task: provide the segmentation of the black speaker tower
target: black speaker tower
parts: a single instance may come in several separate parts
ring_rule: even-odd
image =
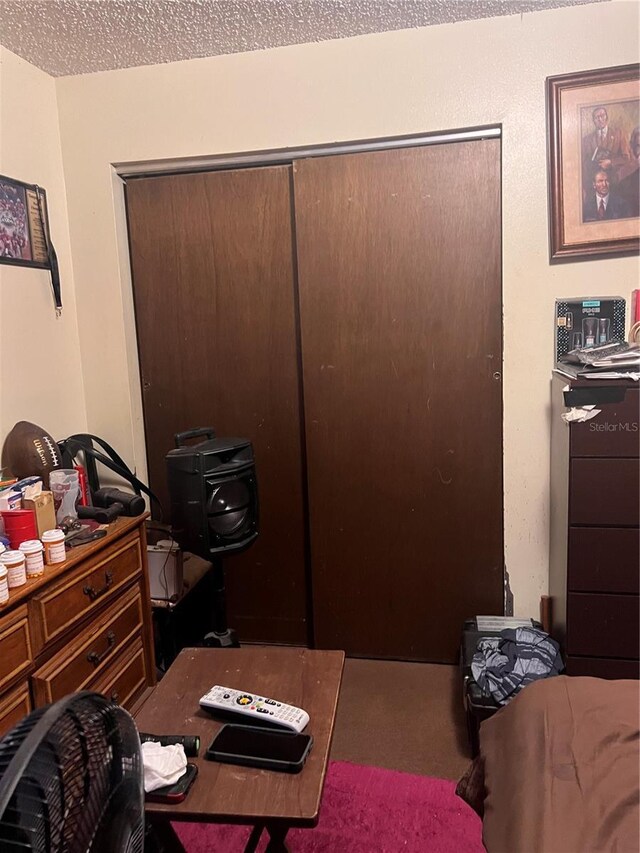
[[[243,551],[251,545],[258,535],[258,495],[253,450],[250,440],[239,438],[216,438],[212,428],[206,427],[186,431],[175,436],[176,449],[171,450],[166,457],[168,484],[170,494],[172,535],[181,548],[212,562],[214,575],[214,630],[204,638],[205,645],[220,647],[239,646],[236,634],[227,624],[224,580],[223,557]],[[185,445],[186,441],[205,436],[207,440],[193,445]]]

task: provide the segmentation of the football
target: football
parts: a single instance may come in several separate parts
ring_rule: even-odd
[[[40,426],[24,421],[17,423],[7,435],[3,447],[1,464],[4,473],[4,477],[11,476],[21,479],[30,476],[41,476],[45,490],[49,488],[49,476],[52,470],[62,468],[62,461],[58,446],[50,434]]]

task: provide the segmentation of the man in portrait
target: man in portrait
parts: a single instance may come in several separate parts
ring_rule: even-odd
[[[636,126],[632,131],[629,140],[630,158],[618,166],[615,175],[615,187],[617,192],[627,203],[629,210],[629,216],[638,217],[640,213],[640,126]]]
[[[612,183],[612,171],[631,158],[627,139],[621,128],[613,126],[609,121],[608,111],[605,106],[599,105],[592,110],[592,118],[594,129],[582,137],[582,155],[583,185],[586,195],[590,193],[593,173],[595,168],[606,171]]]
[[[583,206],[583,222],[611,220],[630,217],[629,207],[625,199],[620,196],[610,187],[609,173],[604,169],[597,169],[593,177],[591,189],[585,195]]]

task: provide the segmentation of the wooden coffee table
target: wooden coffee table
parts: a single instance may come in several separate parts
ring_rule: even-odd
[[[146,816],[153,826],[156,846],[165,851],[184,850],[171,826],[171,821],[230,823],[254,826],[245,851],[255,850],[264,828],[270,833],[268,851],[287,851],[285,840],[289,827],[312,827],[317,824],[333,731],[344,660],[343,651],[324,651],[255,645],[232,649],[189,648],[183,650],[136,715],[136,723],[140,731],[155,734],[199,734],[201,741],[200,758],[188,760],[198,764],[198,776],[184,802],[173,805],[147,803]],[[205,751],[222,724],[200,709],[199,700],[215,683],[278,699],[308,710],[311,720],[304,732],[314,735],[313,749],[299,775],[228,765],[203,759]]]

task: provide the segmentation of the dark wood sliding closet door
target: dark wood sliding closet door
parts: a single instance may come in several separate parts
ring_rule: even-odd
[[[357,655],[455,662],[464,618],[480,613],[503,612],[502,466],[500,142],[488,140],[302,160],[293,164],[301,321],[315,635],[319,648],[338,647]]]
[[[294,290],[290,166],[128,180],[127,203],[150,484],[168,506],[164,460],[177,431],[211,424],[219,435],[250,437],[255,449],[260,494],[261,520],[259,540],[244,554],[226,560],[229,619],[242,638],[305,644],[307,638],[299,384]]]

